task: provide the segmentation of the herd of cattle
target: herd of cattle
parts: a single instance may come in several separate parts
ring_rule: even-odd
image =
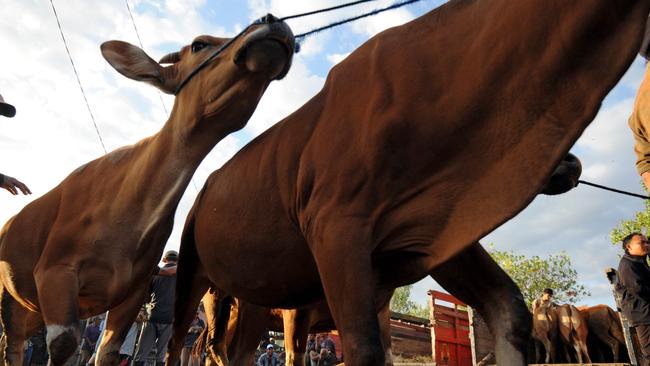
[[[579,363],[604,362],[618,362],[628,356],[623,332],[619,315],[609,307],[604,305],[577,308],[573,305],[565,304],[551,307],[538,307],[533,314],[533,337],[535,345],[535,355],[537,363],[550,363],[575,362]]]
[[[530,315],[517,286],[480,245],[479,239],[523,210],[544,187],[553,171],[595,116],[604,98],[636,58],[650,8],[649,1],[473,1],[453,0],[415,20],[380,33],[353,52],[331,71],[322,90],[303,106],[251,142],[208,179],[186,221],[180,252],[174,338],[184,337],[204,292],[210,287],[264,308],[303,308],[325,302],[341,334],[347,365],[383,365],[390,350],[383,338],[380,314],[391,290],[429,276],[483,315],[496,341],[495,354],[499,365],[525,365],[531,325]],[[294,35],[283,21],[268,15],[229,40],[205,35],[156,62],[138,47],[114,40],[101,45],[103,57],[123,76],[148,83],[176,97],[169,119],[158,133],[83,165],[7,222],[0,233],[1,312],[7,344],[5,362],[22,366],[24,338],[45,323],[51,365],[64,365],[75,351],[80,337],[79,320],[110,310],[95,364],[116,366],[121,345],[146,296],[146,286],[172,230],[175,210],[198,165],[219,141],[246,124],[270,82],[287,74],[295,47]],[[547,340],[566,335],[583,350],[586,319],[572,308],[561,307],[546,315]],[[174,341],[167,362],[175,364],[180,342]],[[208,316],[208,328],[223,326]],[[219,312],[215,301],[205,312]]]

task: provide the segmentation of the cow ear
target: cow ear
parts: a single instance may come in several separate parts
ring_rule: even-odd
[[[121,41],[107,41],[102,44],[100,48],[103,56],[110,65],[121,74],[131,79],[148,83],[169,94],[173,93],[176,87],[174,80],[174,70],[173,66],[163,67],[146,54],[142,49],[129,43]]]

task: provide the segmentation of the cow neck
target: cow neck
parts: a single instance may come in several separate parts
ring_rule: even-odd
[[[138,201],[149,201],[144,206],[156,211],[162,216],[173,213],[195,171],[203,159],[217,143],[227,135],[228,131],[220,131],[219,126],[212,127],[212,131],[206,131],[200,134],[195,132],[190,126],[196,126],[195,121],[180,117],[175,107],[169,119],[158,133],[146,140],[139,155],[133,166],[130,184],[143,189],[138,191]],[[142,190],[146,190],[146,195]]]

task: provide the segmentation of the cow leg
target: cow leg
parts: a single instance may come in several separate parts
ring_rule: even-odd
[[[577,343],[579,349],[578,350],[578,354],[582,355],[582,359],[587,363],[592,363],[591,359],[589,355],[587,346],[585,340],[578,340]],[[583,361],[579,362],[582,363],[582,362]]]
[[[208,289],[210,284],[204,273],[204,269],[197,252],[194,240],[194,221],[193,214],[190,213],[182,235],[179,257],[179,261],[177,267],[173,326],[172,335],[167,348],[166,360],[166,365],[170,366],[174,366],[178,363],[187,333],[196,315],[197,310],[202,298]]]
[[[208,330],[206,338],[206,366],[216,365],[221,366],[229,365],[227,353],[230,327],[229,325],[232,297],[227,296],[225,297],[219,295],[216,291],[210,290],[203,298],[203,302],[206,314],[207,322],[206,326]],[[235,320],[232,324],[236,324]]]
[[[547,339],[545,339],[543,344],[545,349],[546,355],[545,359],[545,363],[549,364],[550,363],[553,361],[552,352],[552,344],[551,340]]]
[[[302,310],[295,309],[291,310],[282,310],[285,341],[285,349],[286,365],[291,366],[303,366],[305,350],[306,350],[306,341],[308,336],[310,324],[310,311],[301,309]]]
[[[546,348],[546,343],[539,339],[533,339],[533,342],[535,354],[534,359],[534,363],[544,363],[548,364],[549,362],[549,356],[548,352]],[[542,353],[543,349],[545,353],[544,356],[544,360],[542,360]]]
[[[612,361],[615,362],[619,362],[619,341],[614,337],[608,333],[602,332],[593,334],[602,342],[608,346],[611,350],[613,358]],[[604,352],[600,352],[601,356],[601,360],[605,360],[603,353]]]
[[[319,224],[314,229],[310,246],[318,268],[327,301],[336,325],[342,337],[346,366],[373,365],[381,365],[385,363],[385,356],[381,341],[380,330],[375,301],[375,279],[373,275],[371,256],[370,233],[365,233],[363,224],[350,220],[332,222],[325,218],[318,220]]]
[[[236,324],[232,323],[228,324],[228,333],[232,337],[229,343],[228,354],[231,362],[230,366],[249,366],[257,362],[254,358],[256,350],[264,333],[268,327],[270,320],[270,309],[268,308],[255,305],[239,300],[238,304],[237,319]]]
[[[577,360],[578,363],[580,364],[584,363],[583,362],[582,352],[578,341],[577,340],[572,343],[572,346],[575,353]]]
[[[527,358],[527,346],[531,333],[531,317],[518,287],[481,246],[479,243],[475,243],[447,261],[437,267],[431,272],[431,276],[444,288],[462,301],[476,309],[485,319],[491,332],[494,336],[496,341],[495,348],[497,364],[502,365],[525,365]]]
[[[180,276],[177,280],[176,298],[174,310],[173,332],[167,348],[166,365],[173,366],[177,364],[179,360],[181,352],[183,349],[186,336],[193,321],[202,298],[209,288],[209,282],[204,278],[193,278],[188,281],[182,280]]]
[[[46,326],[47,333],[46,340],[50,357],[49,363],[56,366],[65,364],[75,352],[79,344],[81,335],[79,323],[79,280],[75,269],[68,266],[58,265],[43,269],[36,268],[35,277],[39,301]]]
[[[2,290],[0,305],[0,314],[4,331],[2,335],[2,341],[4,348],[4,364],[7,366],[22,366],[24,355],[24,343],[27,337],[42,325],[43,321],[40,314],[28,310],[18,303],[6,290]]]
[[[102,366],[111,366],[119,364],[119,351],[123,342],[138,314],[146,298],[148,288],[142,285],[140,290],[130,296],[121,304],[110,310],[107,317],[100,345],[95,358],[95,365]]]
[[[390,318],[390,297],[387,302],[383,305],[381,307],[377,314],[380,327],[382,346],[384,350],[385,358],[385,366],[393,366],[392,343],[391,339]],[[381,303],[381,300],[378,302]]]
[[[571,354],[569,351],[569,347],[566,343],[563,345],[564,349],[564,362],[567,363],[571,363],[572,357],[571,358]]]

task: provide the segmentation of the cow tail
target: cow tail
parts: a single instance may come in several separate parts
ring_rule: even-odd
[[[206,326],[201,332],[199,336],[196,340],[192,346],[191,353],[192,358],[201,359],[203,355],[203,353],[205,349],[207,337],[208,329]]]

